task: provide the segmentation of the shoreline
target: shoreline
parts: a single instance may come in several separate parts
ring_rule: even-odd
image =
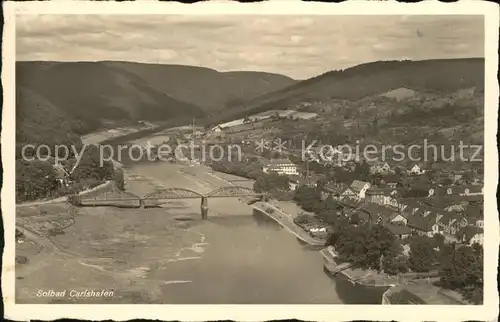
[[[391,288],[396,284],[385,282],[381,284],[365,282],[366,277],[372,275],[372,272],[367,270],[359,270],[364,274],[360,277],[354,276],[350,273],[350,263],[337,263],[334,259],[337,255],[331,246],[324,247],[325,241],[314,238],[307,233],[303,228],[293,222],[292,216],[276,206],[266,202],[264,205],[273,209],[281,213],[290,220],[289,224],[295,228],[293,229],[284,224],[274,216],[263,209],[253,205],[254,209],[274,220],[283,227],[290,233],[306,244],[311,247],[322,247],[319,251],[326,263],[323,264],[323,267],[329,277],[334,278],[339,273],[345,277],[350,282],[354,285],[373,288]],[[217,178],[233,185],[233,183],[217,176]],[[216,172],[211,174],[216,176],[217,171],[212,170],[209,166],[210,171]],[[332,269],[327,265],[333,265]],[[332,270],[337,272],[332,274]],[[349,267],[342,267],[346,265]],[[245,179],[242,176],[241,179]]]

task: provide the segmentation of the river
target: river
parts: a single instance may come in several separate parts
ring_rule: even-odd
[[[380,304],[383,290],[372,290],[353,285],[341,276],[331,277],[324,272],[322,254],[299,242],[297,238],[264,214],[254,212],[253,208],[234,198],[208,198],[208,221],[200,220],[200,199],[187,199],[172,201],[159,209],[81,208],[73,225],[62,234],[51,238],[56,247],[38,263],[36,258],[26,265],[34,270],[16,270],[16,302],[21,303],[135,303],[182,304]],[[141,197],[162,187],[186,188],[205,194],[216,188],[229,185],[226,180],[202,165],[194,166],[147,161],[143,162],[123,162],[126,173],[126,190]],[[41,298],[36,295],[39,290],[52,290],[61,291],[70,289],[99,289],[114,290],[115,296],[107,299]]]
[[[323,270],[323,258],[319,252],[301,244],[296,238],[265,215],[257,215],[247,206],[234,198],[209,199],[209,220],[189,228],[203,237],[202,244],[194,247],[200,258],[191,260],[177,261],[162,271],[163,279],[172,281],[161,288],[164,303],[215,304],[311,304],[380,303],[379,291],[369,294],[341,278],[330,278]],[[162,162],[148,162],[129,165],[127,170],[166,186],[189,188],[204,193],[224,184],[209,176],[205,177],[206,171],[197,167],[181,167]],[[198,217],[199,207],[196,203],[191,205]],[[175,210],[165,209],[175,217]]]

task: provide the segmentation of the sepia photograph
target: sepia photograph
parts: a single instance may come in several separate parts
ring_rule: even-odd
[[[365,14],[354,14],[352,5],[253,4],[249,6],[220,4],[175,5],[90,3],[82,7],[76,4],[40,5],[8,3],[3,47],[10,40],[16,47],[4,48],[2,80],[4,91],[2,146],[4,177],[2,201],[5,235],[3,294],[6,307],[13,317],[162,318],[194,320],[197,304],[217,311],[198,317],[242,320],[284,318],[327,320],[337,311],[343,319],[428,319],[449,312],[450,318],[491,319],[498,315],[497,273],[499,237],[498,213],[495,195],[498,178],[498,154],[496,143],[498,108],[498,6],[465,4],[400,6],[359,3]],[[121,304],[124,310],[109,307],[104,304]],[[222,309],[221,305],[239,305],[233,309]]]

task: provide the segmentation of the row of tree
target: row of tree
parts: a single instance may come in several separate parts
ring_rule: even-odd
[[[63,167],[66,169],[68,175],[61,178],[57,175],[57,171],[52,162],[38,160],[30,161],[20,158],[16,160],[16,198],[18,202],[26,201],[59,196],[78,192],[90,188],[99,184],[106,180],[111,180],[114,176],[118,181],[121,175],[115,173],[113,165],[110,161],[101,161],[100,151],[94,146],[88,146],[84,152],[77,166],[75,166],[77,160],[73,158],[62,162]],[[120,186],[123,186],[123,175],[122,173]],[[58,184],[58,179],[63,179],[63,184]]]

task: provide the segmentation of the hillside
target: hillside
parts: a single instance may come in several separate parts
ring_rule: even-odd
[[[246,71],[220,72],[209,68],[193,66],[176,65],[145,64],[126,62],[102,62],[107,66],[111,66],[122,71],[126,71],[142,79],[152,87],[159,91],[167,94],[176,99],[196,105],[206,112],[218,111],[275,90],[281,89],[297,82],[286,76],[271,73]]]
[[[18,62],[16,74],[18,85],[25,87],[43,97],[75,118],[89,122],[98,119],[166,120],[178,116],[202,117],[208,112],[218,111],[264,93],[285,87],[296,81],[281,75],[257,72],[232,72],[222,73],[211,69],[191,66],[150,64],[104,61],[102,62]]]
[[[16,65],[16,81],[18,86],[24,87],[55,106],[65,114],[86,124],[88,129],[95,129],[99,120],[105,119],[118,120],[124,119],[135,120],[166,120],[180,116],[204,116],[203,111],[195,105],[177,100],[166,94],[155,89],[142,79],[132,74],[110,66],[104,63],[85,62],[67,63],[43,62],[21,62]],[[20,104],[18,107],[32,109],[33,107]]]
[[[40,96],[26,88],[20,87],[16,87],[16,143],[19,147],[23,144],[46,144],[50,146],[57,144],[76,144],[80,143],[79,136],[75,134],[83,125],[82,123],[74,120],[68,115]],[[18,147],[17,153],[21,152]]]
[[[474,87],[478,93],[484,92],[484,58],[471,58],[468,59],[430,60],[420,61],[390,61],[376,62],[359,65],[342,71],[331,71],[310,79],[302,81],[280,90],[266,94],[241,104],[219,117],[211,119],[209,123],[214,124],[269,110],[294,108],[305,103],[322,103],[332,100],[345,100],[353,102],[374,95],[380,95],[401,88],[432,94],[447,95],[462,89]]]

